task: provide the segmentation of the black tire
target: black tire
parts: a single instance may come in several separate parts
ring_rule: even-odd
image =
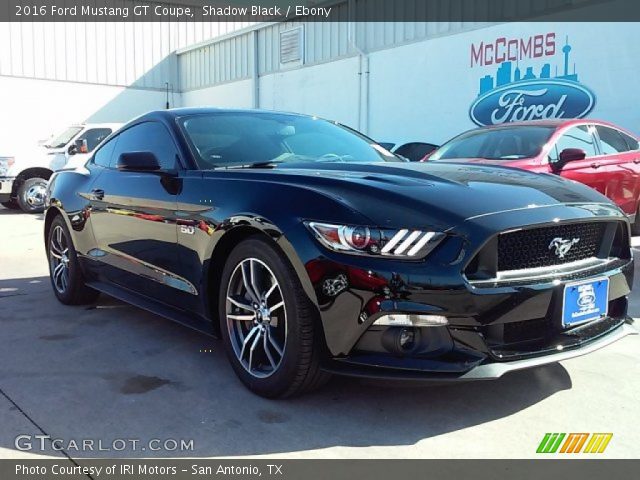
[[[16,201],[16,200],[11,199],[13,200],[11,200],[7,202],[3,202],[1,203],[5,208],[13,210],[18,210],[21,208],[20,207]]]
[[[236,374],[249,390],[261,396],[269,398],[284,398],[298,395],[320,387],[330,378],[330,374],[320,369],[321,357],[324,350],[323,337],[317,311],[306,295],[295,271],[284,255],[266,239],[252,237],[239,244],[231,253],[226,262],[221,279],[218,305],[219,309],[220,329],[226,353]],[[231,305],[227,300],[227,294],[232,287],[237,270],[243,262],[256,260],[262,265],[268,267],[268,271],[276,280],[278,285],[277,294],[284,303],[283,310],[280,314],[285,316],[284,325],[286,330],[283,352],[278,364],[266,377],[260,378],[251,373],[241,362],[230,337],[236,333],[230,325],[235,321],[227,319],[227,312]],[[273,313],[269,313],[268,318],[274,318]],[[258,325],[260,321],[253,321],[253,325]],[[252,302],[246,296],[247,304]],[[267,293],[267,304],[270,299]],[[251,359],[248,367],[251,369]]]
[[[631,224],[631,234],[634,236],[640,235],[640,205],[636,214],[634,223]]]
[[[47,180],[39,177],[32,177],[25,180],[18,189],[17,196],[17,203],[22,210],[27,213],[39,213],[43,212],[45,207],[44,202],[44,194],[43,189],[46,190],[48,182]],[[39,195],[33,192],[43,192]]]
[[[69,305],[83,305],[95,302],[99,295],[99,292],[89,287],[85,283],[85,279],[79,263],[76,251],[73,244],[72,238],[66,225],[62,217],[58,215],[52,221],[47,237],[47,242],[46,249],[50,273],[50,280],[55,295],[61,303]],[[65,278],[64,289],[54,277],[54,271],[62,262],[61,257],[66,258],[65,263],[67,267]],[[62,237],[63,241],[57,240]]]

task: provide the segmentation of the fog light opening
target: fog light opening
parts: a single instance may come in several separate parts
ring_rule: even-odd
[[[381,341],[385,350],[395,355],[402,356],[413,355],[420,347],[423,341],[423,333],[420,328],[408,327],[391,327],[386,330],[383,335]]]

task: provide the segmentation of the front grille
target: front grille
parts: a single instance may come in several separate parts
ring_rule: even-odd
[[[549,316],[548,318],[533,319],[502,324],[485,326],[482,330],[488,344],[490,348],[504,349],[513,348],[529,344],[544,344],[550,338],[557,333],[554,323]]]
[[[529,269],[559,265],[594,257],[598,255],[604,236],[607,224],[603,222],[592,222],[557,225],[504,233],[498,236],[498,271]],[[570,248],[562,256],[558,255],[556,247],[551,244],[556,238],[565,241],[574,241]]]
[[[543,318],[541,319],[537,319],[525,321],[508,323],[504,325],[503,338],[503,344],[511,344],[523,342],[528,342],[537,340],[541,340],[551,335],[553,331],[553,325],[549,318]]]
[[[569,330],[562,330],[559,326],[555,327],[553,322],[549,320],[537,319],[520,322],[520,325],[514,324],[505,324],[503,336],[496,332],[491,332],[486,333],[487,344],[492,355],[501,361],[505,361],[557,352],[559,348],[566,349],[572,348],[590,341],[620,326],[625,321],[624,314],[620,316],[609,316]]]

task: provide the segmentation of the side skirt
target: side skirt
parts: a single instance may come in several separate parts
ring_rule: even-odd
[[[189,313],[157,301],[153,299],[137,293],[123,287],[99,281],[90,281],[87,285],[105,294],[132,305],[183,325],[197,331],[213,337],[218,338],[213,328],[211,321],[198,315]]]

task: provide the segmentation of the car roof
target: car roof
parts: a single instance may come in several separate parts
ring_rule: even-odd
[[[78,124],[73,124],[68,127],[92,128],[106,128],[119,129],[122,125],[123,127],[124,123],[82,123]]]
[[[167,119],[173,119],[185,116],[206,114],[209,113],[251,113],[280,114],[293,115],[303,117],[307,117],[308,115],[290,112],[286,112],[261,109],[230,109],[211,107],[183,107],[181,108],[177,108],[165,110],[159,110],[148,112],[135,120],[138,121],[148,120],[153,118],[156,119],[162,118]]]
[[[544,126],[556,128],[579,124],[597,124],[609,126],[619,129],[621,128],[609,122],[596,119],[584,118],[573,118],[571,119],[546,119],[511,122],[495,125],[491,125],[480,127],[482,129],[505,128],[523,126]]]

